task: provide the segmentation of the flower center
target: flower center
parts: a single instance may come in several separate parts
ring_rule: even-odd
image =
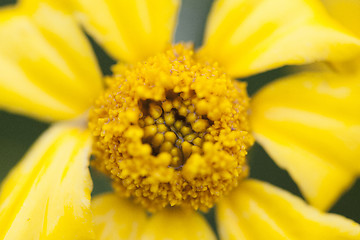
[[[160,153],[167,153],[171,155],[171,159],[170,166],[178,170],[182,168],[190,156],[196,153],[203,154],[203,143],[205,138],[211,138],[211,135],[207,135],[209,126],[213,125],[213,121],[209,120],[206,115],[207,103],[198,99],[195,93],[189,94],[189,98],[184,101],[179,95],[169,90],[165,95],[166,97],[164,101],[158,102],[150,100],[140,100],[140,107],[143,117],[139,120],[139,124],[144,130],[143,143],[148,143],[152,148],[152,153],[155,157]]]
[[[248,169],[245,157],[248,149],[253,143],[253,138],[249,132],[247,113],[249,101],[246,91],[246,84],[232,80],[216,63],[206,62],[197,57],[190,45],[178,44],[155,56],[133,65],[118,64],[113,68],[114,76],[107,78],[108,88],[98,99],[90,112],[89,125],[94,137],[92,165],[112,178],[114,190],[121,196],[131,197],[149,210],[154,211],[167,206],[182,205],[206,211],[224,194],[236,186],[241,179],[247,176]]]

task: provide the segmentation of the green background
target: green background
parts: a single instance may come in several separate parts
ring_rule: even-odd
[[[0,111],[0,181],[4,178],[10,170],[23,155],[35,140],[44,130],[48,128],[49,124],[24,117]],[[196,46],[201,46],[203,31],[207,15],[212,4],[212,0],[184,0],[183,2],[175,38],[175,42],[184,41],[193,41]],[[257,143],[251,150],[248,157],[251,168],[251,177],[263,180],[285,189],[299,196],[301,196],[297,187],[286,172],[278,168],[261,147]],[[358,180],[355,184],[338,202],[331,210],[331,212],[341,214],[360,223],[360,181]],[[243,80],[247,81],[249,86],[248,89],[250,96],[261,87],[286,73],[286,68],[282,68],[248,78]],[[90,39],[94,46],[102,70],[105,75],[110,74],[110,66],[116,62],[110,58]],[[92,171],[94,182],[94,194],[111,189],[106,179],[98,173]],[[0,0],[0,5],[12,4],[15,1]],[[212,223],[213,221],[213,210],[207,216]]]

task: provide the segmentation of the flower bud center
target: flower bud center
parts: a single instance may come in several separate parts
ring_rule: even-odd
[[[157,102],[149,100],[144,101],[140,101],[140,108],[144,116],[139,120],[139,124],[144,130],[143,143],[149,144],[152,148],[152,153],[155,157],[160,153],[169,153],[171,156],[170,166],[176,169],[180,169],[185,164],[187,159],[194,153],[203,154],[202,146],[209,126],[210,126],[214,123],[208,119],[206,115],[199,114],[205,106],[202,109],[201,102],[196,109],[196,106],[199,101],[194,93],[190,94],[189,100],[183,101],[181,97],[170,91],[166,93],[166,100]]]
[[[199,59],[190,46],[179,44],[168,49],[164,52],[132,65],[117,64],[114,68],[114,76],[107,79],[108,87],[97,100],[89,116],[89,125],[94,137],[92,166],[111,177],[115,192],[122,196],[131,197],[149,210],[154,211],[167,206],[186,206],[196,209],[206,210],[214,205],[221,196],[236,186],[240,180],[247,176],[248,168],[245,157],[248,149],[253,143],[253,138],[249,132],[248,116],[247,116],[249,101],[246,91],[246,84],[233,80],[215,63],[209,63]]]

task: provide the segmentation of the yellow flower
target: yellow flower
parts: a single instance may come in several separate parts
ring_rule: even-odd
[[[201,50],[195,52],[184,44],[169,47],[180,2],[176,0],[142,1],[128,1],[74,0],[66,4],[71,10],[67,10],[61,2],[24,1],[16,6],[2,9],[0,13],[0,106],[9,111],[56,123],[40,137],[22,160],[11,172],[2,185],[0,197],[0,239],[215,239],[215,235],[202,216],[192,209],[207,209],[216,204],[218,226],[221,239],[360,239],[360,225],[339,216],[321,212],[307,205],[300,199],[267,183],[255,180],[243,180],[247,173],[245,155],[252,142],[249,125],[253,127],[254,136],[282,166],[291,166],[295,181],[310,183],[303,188],[305,195],[317,206],[328,206],[333,200],[337,189],[357,173],[356,156],[360,151],[356,136],[358,119],[356,96],[360,86],[354,81],[314,81],[296,76],[269,85],[253,99],[249,123],[247,113],[248,100],[244,83],[234,82],[233,78],[246,76],[289,64],[299,65],[323,60],[344,61],[359,54],[360,41],[331,19],[319,3],[312,0],[256,0],[242,1],[220,0],[215,2],[208,19],[204,44]],[[107,88],[103,88],[102,78],[90,46],[73,17],[73,13],[85,29],[114,58],[128,63],[114,66],[114,76],[106,78]],[[123,198],[111,193],[90,198],[92,183],[88,168],[91,152],[94,157],[94,166],[111,176],[117,194],[131,197]],[[133,200],[155,212],[151,216]],[[339,182],[325,176],[341,176]],[[343,170],[343,164],[355,174]]]

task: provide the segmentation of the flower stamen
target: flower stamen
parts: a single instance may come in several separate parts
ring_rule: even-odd
[[[179,205],[204,210],[211,208],[221,196],[236,186],[241,179],[247,176],[248,168],[245,157],[248,149],[253,143],[253,138],[249,132],[247,117],[249,99],[246,92],[246,84],[232,80],[216,63],[202,62],[188,45],[178,44],[164,52],[134,65],[117,64],[114,69],[115,75],[108,79],[108,89],[97,100],[94,107],[90,112],[89,126],[94,136],[93,157],[92,165],[112,178],[114,190],[120,195],[133,198],[151,211],[165,207]]]
[[[203,140],[202,140],[207,133],[206,129],[214,123],[208,119],[206,115],[200,115],[197,111],[196,105],[198,101],[195,93],[192,93],[187,101],[183,101],[179,95],[169,91],[166,94],[166,99],[161,102],[157,102],[149,100],[144,101],[140,101],[140,106],[143,116],[139,121],[139,125],[144,129],[143,143],[149,144],[152,148],[152,153],[155,157],[160,153],[169,153],[171,156],[171,161],[170,166],[178,170],[183,166],[188,158],[194,153],[203,154],[202,148]],[[200,112],[205,112],[202,108]]]

